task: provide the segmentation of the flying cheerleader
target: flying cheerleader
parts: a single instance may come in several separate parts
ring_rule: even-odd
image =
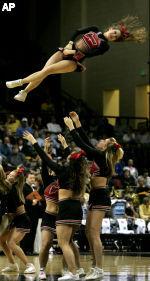
[[[109,42],[118,42],[133,41],[139,43],[143,43],[147,37],[147,33],[145,28],[139,20],[138,16],[126,16],[118,22],[112,24],[102,33],[97,26],[90,26],[85,28],[77,29],[72,35],[68,44],[64,48],[60,47],[57,52],[52,55],[48,60],[45,65],[41,70],[34,73],[22,79],[18,79],[13,81],[7,81],[5,85],[9,88],[14,88],[22,86],[27,83],[27,85],[24,90],[20,90],[18,94],[14,96],[14,99],[23,102],[25,101],[28,94],[30,92],[41,84],[42,81],[48,76],[52,74],[57,74],[68,73],[76,71],[78,72],[82,72],[86,70],[85,66],[81,63],[85,60],[83,59],[101,55],[102,55],[109,50]]]

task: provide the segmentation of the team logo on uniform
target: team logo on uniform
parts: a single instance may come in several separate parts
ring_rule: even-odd
[[[89,48],[97,48],[100,44],[101,40],[98,36],[97,33],[93,32],[88,32],[90,33],[85,33],[87,34],[83,35],[83,39],[86,44]]]

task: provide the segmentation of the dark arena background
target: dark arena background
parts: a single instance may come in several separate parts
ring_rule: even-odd
[[[15,260],[19,267],[19,271],[3,272],[3,268],[10,264],[0,245],[0,280],[33,281],[41,280],[39,276],[39,254],[41,242],[41,233],[40,226],[45,207],[44,192],[44,186],[41,176],[41,161],[32,145],[24,139],[22,134],[26,129],[33,134],[43,149],[45,137],[51,137],[52,155],[55,162],[64,164],[64,153],[57,137],[62,132],[71,148],[78,150],[62,119],[72,111],[76,111],[91,142],[95,147],[99,139],[114,137],[120,143],[124,153],[123,159],[116,165],[114,174],[108,181],[107,187],[111,200],[111,211],[107,213],[102,223],[100,234],[103,246],[103,266],[104,274],[98,280],[109,281],[150,281],[150,121],[150,94],[149,13],[149,0],[32,0],[0,1],[0,163],[3,167],[6,174],[20,165],[24,165],[26,183],[39,194],[36,207],[31,203],[29,213],[34,226],[31,232],[27,234],[20,243],[30,263],[34,264],[37,272],[26,274],[24,264],[15,255]],[[124,42],[110,43],[110,49],[106,54],[85,60],[86,71],[82,73],[77,72],[71,73],[50,75],[35,89],[29,93],[25,102],[19,102],[13,98],[24,87],[8,89],[5,82],[22,78],[41,69],[53,53],[68,43],[74,31],[78,28],[95,25],[102,31],[111,25],[127,15],[138,16],[147,31],[147,40],[142,44],[131,42]],[[86,190],[83,206],[83,218],[82,223],[74,238],[80,253],[81,266],[87,274],[92,264],[90,248],[85,233],[86,218],[90,188],[90,181],[87,177]],[[62,275],[62,253],[55,235],[53,245],[49,250],[49,256],[46,268],[46,280],[56,280]],[[28,202],[25,196],[25,207]],[[34,177],[28,181],[29,175]]]

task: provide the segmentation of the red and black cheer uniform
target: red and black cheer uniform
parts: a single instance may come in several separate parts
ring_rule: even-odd
[[[70,39],[73,41],[73,45],[72,49],[77,51],[76,52],[74,55],[69,55],[65,56],[64,54],[64,59],[68,59],[73,60],[78,63],[79,62],[80,63],[86,58],[88,58],[104,54],[107,50],[108,52],[109,47],[107,38],[103,35],[103,33],[99,31],[98,27],[94,26],[89,26],[89,27],[78,29],[74,32]],[[80,70],[80,65],[81,64],[77,65],[77,71],[82,71],[82,67]]]
[[[44,196],[46,201],[52,202],[57,204],[58,202],[58,192],[59,186],[58,181],[56,176],[53,176],[49,175],[48,169],[46,164],[42,160],[42,170],[41,174],[43,182],[44,188]],[[55,234],[56,231],[56,219],[57,213],[48,212],[46,209],[43,215],[41,226],[41,230],[48,230]]]
[[[58,212],[57,217],[56,224],[68,224],[79,225],[81,224],[82,216],[82,209],[81,205],[80,200],[76,199],[72,199],[68,199],[62,200],[58,202],[59,211]],[[73,181],[70,175],[71,175],[71,171],[69,165],[64,165],[62,166],[58,164],[49,158],[46,153],[42,150],[38,143],[34,143],[34,148],[41,158],[50,169],[54,171],[58,179],[59,183],[59,189],[75,190],[74,182]]]
[[[91,167],[90,174],[91,172],[92,177],[104,177],[109,178],[111,174],[111,172],[106,160],[106,153],[107,152],[96,149],[90,142],[82,127],[81,127],[77,129],[77,132],[75,129],[71,131],[71,134],[76,145],[83,149],[86,153],[86,155],[89,160],[93,160]],[[106,187],[101,188],[103,187],[97,188],[99,187],[95,188],[92,188],[90,192],[89,201],[89,210],[96,210],[109,211],[111,206],[111,201],[107,190]]]
[[[16,209],[19,207],[24,204],[19,197],[18,193],[14,184],[8,195],[7,196],[7,212],[11,214],[13,214],[14,217],[11,223],[10,228],[16,227],[16,229],[22,232],[26,233],[30,232],[31,221],[30,220],[25,211],[25,209],[22,211],[20,212]]]

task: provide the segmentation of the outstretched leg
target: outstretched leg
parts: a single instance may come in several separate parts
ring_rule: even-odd
[[[6,82],[6,86],[9,88],[13,88],[21,86],[27,83],[33,82],[37,83],[31,86],[34,88],[42,82],[48,75],[58,73],[65,73],[74,71],[76,69],[77,65],[76,63],[70,60],[70,61],[63,60],[63,54],[60,50],[50,57],[50,58],[46,63],[42,70],[36,72],[28,76],[23,79],[13,80],[15,81],[10,81]],[[54,67],[49,67],[52,66]],[[29,90],[28,91],[29,93]]]
[[[23,84],[27,83],[41,80],[45,79],[48,75],[53,74],[59,74],[73,72],[77,67],[77,66],[76,62],[69,60],[64,60],[60,61],[51,65],[45,67],[40,71],[34,73],[30,75],[23,79],[22,78],[22,82]]]
[[[16,80],[12,81],[6,82],[6,86],[9,88],[14,88],[22,85],[28,83],[27,87],[23,90],[22,90],[13,98],[16,99],[16,100],[24,102],[27,96],[27,94],[37,87],[48,75],[53,74],[58,74],[72,72],[77,68],[77,66],[76,62],[69,60],[63,60],[63,53],[60,51],[58,51],[52,56],[50,58],[47,62],[43,68],[43,69],[28,76],[23,79]]]
[[[22,90],[13,98],[16,99],[16,100],[24,102],[26,98],[28,93],[39,85],[48,75],[53,74],[58,74],[72,72],[77,68],[77,66],[76,62],[69,60],[63,60],[48,66],[45,66],[42,70],[32,74],[22,80],[22,84],[29,83],[25,90]]]
[[[50,60],[48,60],[43,68],[44,70],[44,68],[49,66],[62,60],[63,60],[63,53],[59,51],[57,52],[48,59]],[[28,84],[25,89],[24,89],[27,94],[34,89],[40,85],[44,79],[40,79],[40,80],[28,83]],[[22,78],[21,80],[23,80]]]

